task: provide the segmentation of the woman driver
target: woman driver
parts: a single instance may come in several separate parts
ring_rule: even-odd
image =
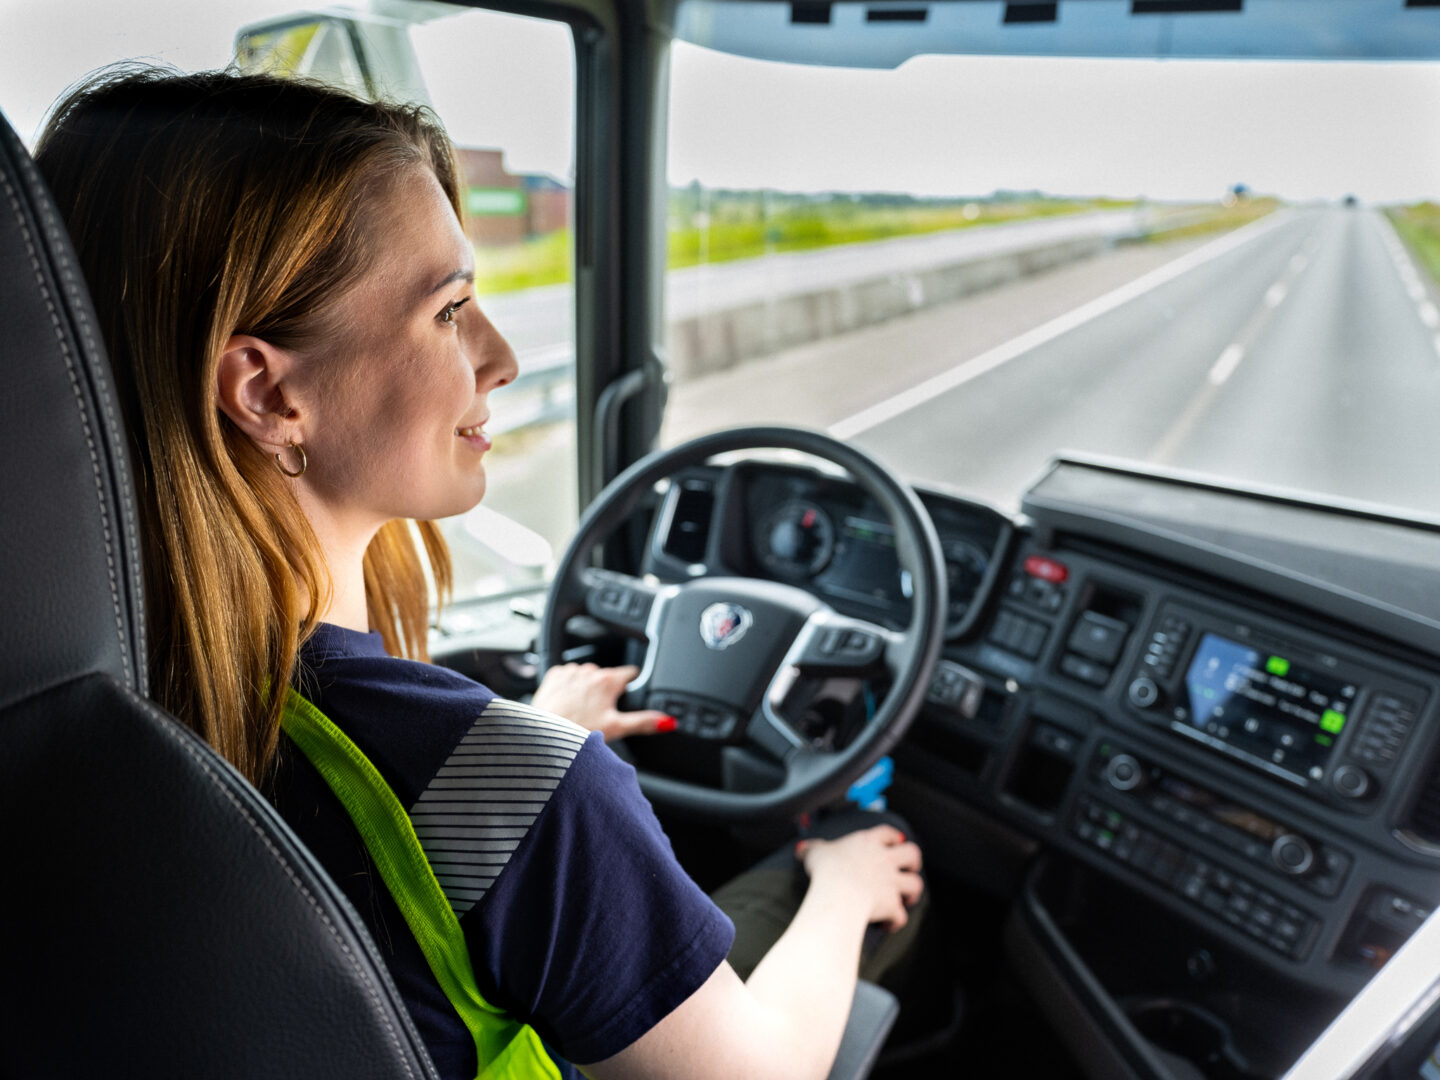
[[[459,674],[424,663],[428,597],[416,532],[442,591],[448,584],[448,554],[431,520],[469,510],[484,495],[490,392],[515,378],[515,356],[475,302],[472,250],[459,225],[457,177],[446,137],[420,110],[367,103],[312,85],[255,76],[128,71],[103,77],[63,101],[35,154],[77,246],[130,424],[146,552],[150,674],[158,699],[265,789],[366,919],[442,1075],[472,1078],[484,1063],[431,954],[406,927],[412,900],[371,863],[382,855],[352,822],[342,789],[279,735],[304,719],[364,760],[407,812],[462,933],[480,996],[532,1028],[556,1054],[597,1077],[821,1077],[828,1070],[844,1027],[866,924],[902,925],[921,891],[918,849],[887,825],[804,846],[810,888],[789,927],[743,983],[727,961],[732,924],[680,869],[629,768],[579,726],[496,697]],[[571,671],[565,700],[614,721],[614,691]]]

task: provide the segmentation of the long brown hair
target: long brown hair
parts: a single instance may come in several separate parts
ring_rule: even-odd
[[[108,71],[70,94],[58,105],[39,141],[35,158],[64,216],[95,304],[129,427],[139,492],[146,576],[151,686],[157,700],[200,733],[254,783],[262,781],[275,755],[283,695],[271,691],[294,677],[299,646],[329,602],[330,582],[322,551],[288,483],[269,458],[218,409],[214,390],[224,343],[234,334],[254,335],[284,349],[304,349],[332,333],[327,311],[372,264],[364,219],[391,176],[415,164],[430,167],[459,215],[459,190],[451,146],[438,124],[420,108],[362,101],[320,85],[268,76],[124,68]],[[370,622],[392,654],[425,659],[429,590],[411,529],[416,524],[441,597],[450,586],[449,554],[435,524],[392,521],[368,547],[363,565]]]

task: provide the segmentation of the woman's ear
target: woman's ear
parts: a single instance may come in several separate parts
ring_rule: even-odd
[[[272,451],[287,446],[290,442],[303,443],[304,417],[286,392],[294,372],[294,355],[261,339],[247,335],[234,335],[226,342],[217,368],[216,389],[218,407],[251,439]]]

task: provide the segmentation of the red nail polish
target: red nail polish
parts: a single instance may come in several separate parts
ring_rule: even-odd
[[[667,715],[662,717],[657,721],[656,730],[659,733],[668,733],[674,731],[678,726],[677,718]]]
[[[900,838],[900,843],[904,843],[908,841],[907,840],[906,834],[902,832],[899,834]]]

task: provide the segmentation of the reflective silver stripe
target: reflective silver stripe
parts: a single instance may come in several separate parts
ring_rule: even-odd
[[[437,878],[457,915],[462,916],[485,896],[549,800],[589,733],[571,722],[514,702],[494,699],[473,724],[410,810],[410,817]]]

